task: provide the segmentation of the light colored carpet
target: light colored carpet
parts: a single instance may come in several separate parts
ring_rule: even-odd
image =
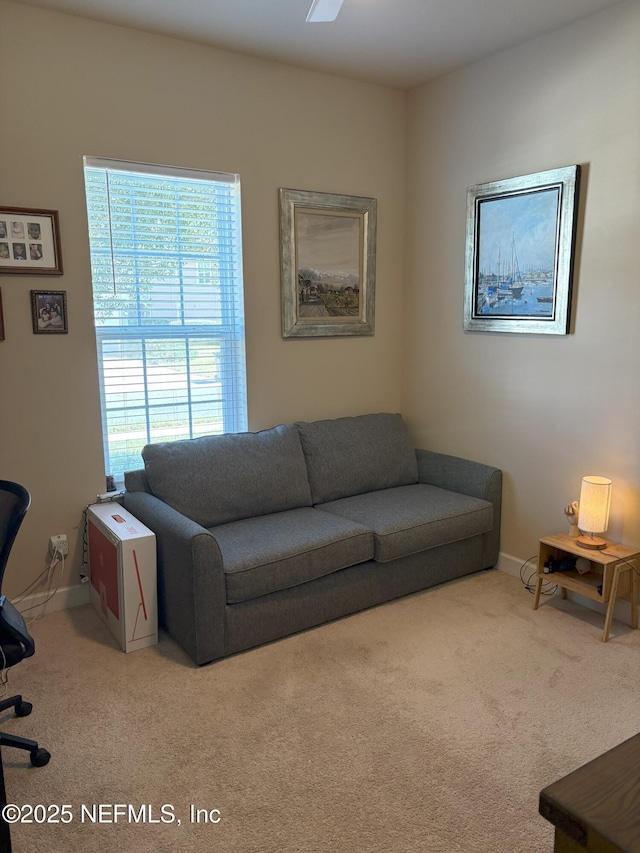
[[[168,637],[155,647],[124,655],[89,606],[48,614],[33,625],[37,654],[11,672],[9,688],[35,703],[31,717],[1,719],[3,729],[39,739],[53,754],[49,766],[32,769],[26,755],[3,749],[8,800],[20,804],[70,804],[74,818],[69,825],[14,825],[14,851],[133,851],[223,851],[227,853],[414,853],[551,853],[554,829],[537,813],[540,789],[637,732],[640,727],[640,633],[615,621],[610,643],[601,643],[602,617],[572,602],[546,601],[538,612],[532,611],[532,598],[514,578],[492,570],[409,597],[202,668],[195,668]],[[162,805],[174,806],[175,823],[82,823],[81,804],[150,804],[153,820],[160,820]],[[220,812],[220,823],[190,824],[190,805]]]

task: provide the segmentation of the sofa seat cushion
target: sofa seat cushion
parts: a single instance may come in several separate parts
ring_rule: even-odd
[[[418,483],[418,468],[415,450],[410,435],[401,415],[392,413],[376,413],[366,415],[311,422],[298,422],[300,436],[308,470],[313,504],[319,504],[358,494],[410,484]]]
[[[225,574],[227,603],[238,603],[304,583],[352,565],[372,559],[374,550],[372,531],[347,518],[312,508],[300,508],[289,511],[246,519],[209,529],[219,545]]]
[[[385,562],[434,547],[461,540],[490,531],[493,521],[492,504],[484,500],[425,484],[416,484],[372,492],[323,504],[320,508],[371,528],[374,533],[375,550],[374,559],[379,562]]]
[[[153,494],[185,516],[206,528],[257,515],[280,512],[304,506],[310,507],[312,502],[305,461],[297,427],[283,425],[259,432],[215,435],[188,440],[167,442],[147,445],[142,451],[148,483]]]

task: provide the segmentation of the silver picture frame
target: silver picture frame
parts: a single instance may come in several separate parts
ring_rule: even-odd
[[[464,307],[464,331],[473,331],[568,335],[570,323],[580,167],[572,165],[538,173],[472,186],[467,189],[466,246]]]
[[[279,192],[282,313],[282,334],[283,338],[373,335],[375,326],[375,296],[377,201],[372,198],[281,188]]]

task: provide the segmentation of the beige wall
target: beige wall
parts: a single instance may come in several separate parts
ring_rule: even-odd
[[[476,64],[411,93],[409,105],[409,174],[408,243],[405,295],[407,336],[404,410],[417,441],[433,448],[495,464],[505,471],[502,552],[524,560],[536,552],[538,536],[564,529],[563,507],[578,496],[583,474],[603,474],[614,480],[609,536],[640,546],[640,396],[637,378],[640,371],[640,50],[640,4],[625,1],[603,13]],[[577,163],[583,167],[572,333],[567,336],[467,333],[462,330],[466,186]]]
[[[35,500],[12,558],[6,591],[14,595],[44,568],[49,534],[68,532],[73,552],[62,584],[76,583],[80,566],[82,510],[104,486],[81,159],[83,154],[240,172],[242,180],[250,429],[298,418],[328,417],[383,409],[404,411],[418,444],[498,465],[506,472],[502,551],[520,561],[534,553],[539,535],[564,528],[563,506],[579,495],[580,477],[589,472],[614,478],[611,536],[640,546],[639,372],[640,168],[640,8],[634,0],[447,76],[410,95],[0,1],[0,203],[60,210],[65,270],[63,278],[1,277],[7,340],[0,344],[0,475],[27,484]],[[463,333],[462,326],[466,186],[574,163],[583,167],[572,334],[558,337]],[[373,338],[334,340],[281,340],[280,327],[277,191],[279,186],[372,196],[378,199],[377,326]],[[68,291],[69,336],[34,336],[31,331],[29,290],[44,287]]]
[[[316,74],[183,42],[99,24],[0,0],[0,204],[60,210],[65,275],[61,278],[1,276],[7,341],[0,343],[0,477],[17,480],[29,487],[34,501],[12,555],[5,591],[14,596],[45,568],[49,535],[67,532],[72,551],[62,584],[76,584],[80,568],[82,510],[104,487],[104,480],[82,166],[83,154],[241,173],[242,184],[249,424],[252,430],[298,418],[309,419],[380,410],[400,410],[405,172],[406,96],[402,92]],[[281,339],[277,189],[283,187],[368,196],[378,198],[377,313],[375,337],[338,340],[285,340]],[[43,287],[68,291],[69,334],[65,336],[32,335],[29,290]]]

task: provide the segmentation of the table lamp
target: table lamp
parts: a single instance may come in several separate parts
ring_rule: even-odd
[[[577,544],[584,548],[593,549],[604,549],[607,544],[605,540],[593,534],[607,531],[608,526],[612,481],[608,478],[596,476],[585,476],[582,481],[579,505],[578,527],[581,533],[577,540]]]

